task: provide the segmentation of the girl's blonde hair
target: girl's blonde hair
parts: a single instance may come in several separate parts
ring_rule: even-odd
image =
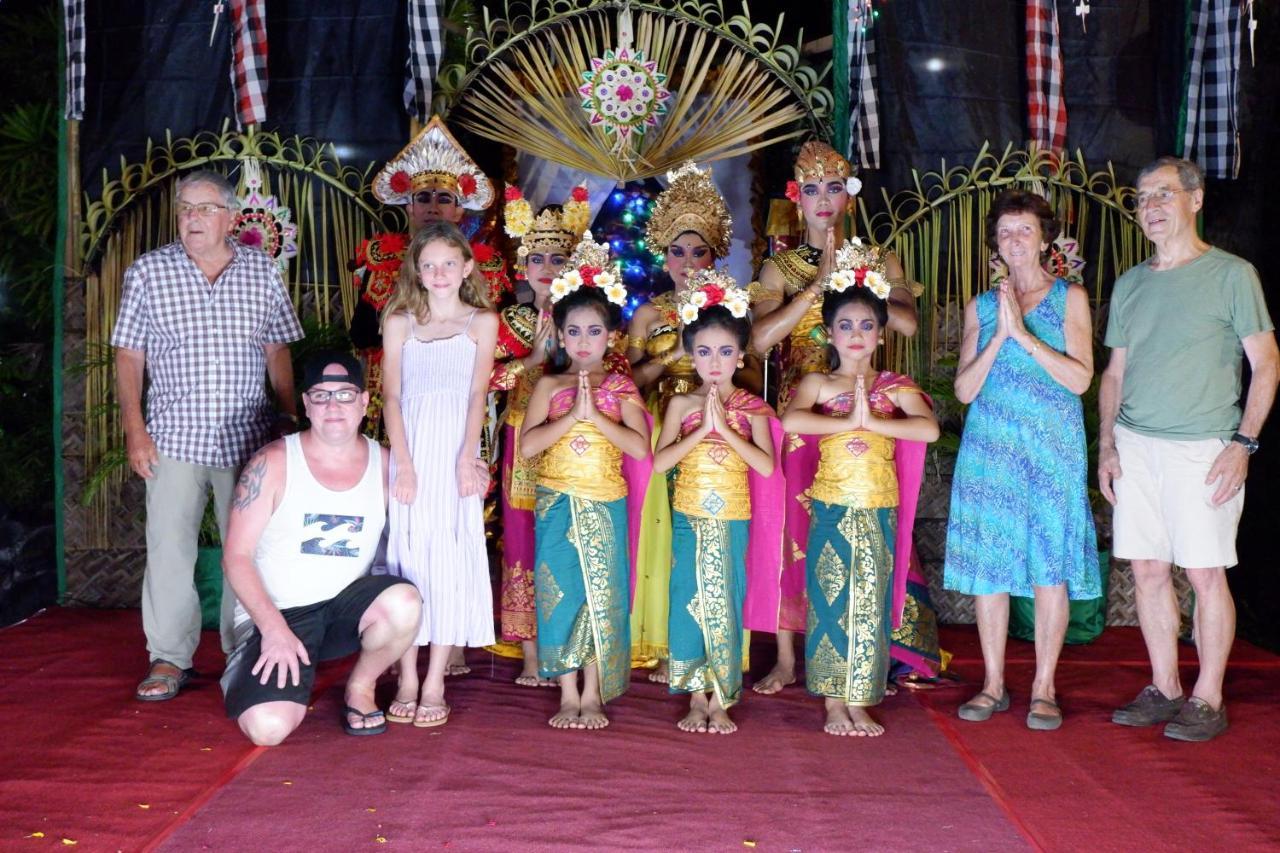
[[[465,261],[473,262],[472,272],[463,281],[460,292],[461,301],[475,308],[488,309],[492,307],[488,294],[488,285],[476,262],[467,238],[455,224],[445,221],[428,223],[413,236],[400,269],[395,291],[382,313],[384,324],[386,318],[402,312],[411,314],[419,325],[428,322],[430,313],[426,289],[421,284],[417,269],[419,257],[426,246],[433,242],[443,242],[460,251]]]

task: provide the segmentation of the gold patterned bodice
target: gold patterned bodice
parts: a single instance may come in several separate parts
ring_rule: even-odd
[[[624,498],[627,494],[627,487],[621,472],[621,451],[606,438],[595,425],[587,421],[577,421],[566,434],[540,455],[538,465],[538,484],[559,492],[581,498],[606,502]]]
[[[606,438],[595,425],[587,421],[577,421],[564,436],[538,456],[538,484],[560,492],[585,499],[610,502],[627,496],[627,486],[621,471],[621,450]],[[592,392],[597,410],[614,422],[622,422],[622,405],[629,403],[641,405],[639,395],[630,377],[609,372]],[[569,385],[556,391],[549,402],[548,422],[571,416],[577,397],[577,385]]]
[[[744,459],[716,432],[704,438],[679,461],[674,481],[671,507],[687,515],[724,520],[744,520],[750,518],[749,467]],[[752,440],[752,416],[759,414],[772,416],[773,412],[763,400],[742,389],[736,389],[723,402],[726,420],[730,429],[748,441]],[[684,437],[697,430],[702,423],[703,411],[699,408],[688,414],[681,423],[680,436]]]
[[[820,457],[810,496],[827,503],[860,508],[896,507],[900,501],[895,461],[896,440],[865,430],[851,430],[824,436],[819,442]],[[888,391],[900,377],[883,371],[868,391],[868,406],[873,417],[890,419],[895,415]],[[847,415],[853,405],[854,393],[847,392],[835,396],[818,407],[822,413],[833,416]]]

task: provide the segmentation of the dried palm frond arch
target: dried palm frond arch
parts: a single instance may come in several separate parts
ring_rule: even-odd
[[[109,547],[111,522],[127,472],[123,460],[121,427],[113,393],[114,380],[109,343],[119,306],[124,272],[138,256],[176,239],[172,189],[181,175],[197,168],[222,172],[243,185],[241,163],[256,159],[264,180],[264,191],[291,210],[297,229],[298,253],[284,273],[285,283],[303,322],[320,326],[347,325],[357,300],[348,264],[361,240],[378,230],[404,228],[403,213],[397,208],[384,208],[366,193],[372,162],[362,170],[342,163],[331,144],[303,137],[285,137],[250,126],[241,132],[224,123],[221,129],[177,139],[167,135],[161,144],[149,140],[143,158],[134,164],[122,160],[119,175],[113,178],[104,170],[100,197],[84,199],[79,238],[79,257],[83,259],[85,327],[84,423],[83,442],[89,501],[79,537],[87,547]]]
[[[1084,263],[1084,280],[1093,301],[1095,326],[1103,322],[1098,309],[1116,277],[1150,254],[1151,248],[1134,217],[1133,189],[1118,182],[1112,167],[1090,173],[1079,150],[1073,158],[1059,157],[1034,146],[1021,151],[1010,144],[1000,154],[986,144],[971,164],[949,168],[944,160],[938,172],[912,172],[914,186],[891,195],[885,190],[873,213],[865,203],[859,205],[864,233],[877,243],[892,248],[901,259],[909,278],[925,286],[919,303],[920,331],[911,341],[895,336],[891,341],[890,364],[916,377],[930,373],[939,361],[958,353],[965,303],[988,286],[990,253],[986,245],[984,222],[995,195],[1012,187],[1034,191],[1046,197],[1062,221],[1063,233],[1078,242]]]
[[[802,135],[829,136],[827,122],[835,102],[822,83],[831,66],[819,70],[803,62],[800,45],[781,42],[782,15],[773,26],[751,21],[744,1],[742,14],[727,14],[723,0],[673,2],[665,5],[637,0],[530,0],[502,5],[502,17],[491,17],[486,7],[482,25],[469,33],[465,62],[444,67],[437,80],[452,121],[484,137],[522,149],[538,157],[591,174],[612,177],[621,182],[659,175],[691,158],[702,163],[735,156]],[[592,59],[618,47],[618,15],[631,14],[635,48],[656,64],[672,94],[665,114],[657,125],[620,143],[599,124],[591,125],[578,92]]]

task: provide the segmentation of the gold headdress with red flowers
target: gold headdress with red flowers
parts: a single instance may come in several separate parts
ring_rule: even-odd
[[[721,304],[736,318],[743,318],[748,315],[750,303],[747,290],[743,288],[725,271],[709,268],[694,271],[689,275],[686,289],[682,291],[677,301],[677,312],[682,324],[688,325],[696,321],[702,311]]]
[[[517,254],[519,266],[523,267],[525,258],[530,252],[570,254],[580,236],[589,225],[590,212],[588,190],[583,184],[575,187],[559,212],[546,208],[535,217],[530,206],[518,186],[512,185],[505,189],[504,230],[508,235],[521,241]]]
[[[487,209],[494,200],[494,190],[490,181],[456,141],[439,116],[434,116],[415,138],[380,171],[372,183],[373,194],[385,204],[410,204],[415,193],[425,190],[445,190],[458,196],[460,206],[468,210],[477,211]]]
[[[802,145],[795,162],[795,180],[787,182],[786,195],[789,200],[798,204],[800,200],[800,187],[807,183],[819,182],[824,178],[845,178],[846,188],[850,195],[857,195],[863,184],[854,175],[854,169],[846,158],[826,143],[818,140],[810,140]]]

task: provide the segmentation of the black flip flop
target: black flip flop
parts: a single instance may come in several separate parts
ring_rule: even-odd
[[[380,708],[367,713],[361,712],[349,706],[344,706],[341,719],[345,733],[352,736],[370,736],[382,734],[387,730],[386,716]],[[353,727],[348,719],[353,716],[360,718],[366,725],[362,727]],[[368,720],[374,717],[380,717],[384,720],[380,725],[368,726]]]

